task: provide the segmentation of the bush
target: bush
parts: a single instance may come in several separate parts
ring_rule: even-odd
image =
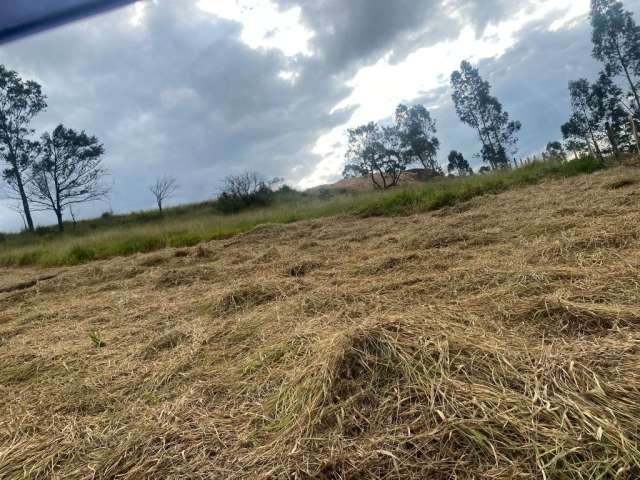
[[[275,194],[266,186],[264,186],[257,191],[250,193],[241,195],[224,192],[221,194],[217,201],[217,207],[218,211],[224,214],[233,214],[249,208],[264,207],[268,206],[273,202]]]

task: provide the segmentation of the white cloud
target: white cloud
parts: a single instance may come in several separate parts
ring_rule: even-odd
[[[303,26],[300,20],[301,9],[296,7],[281,11],[274,4],[267,0],[200,0],[197,4],[199,8],[216,16],[241,23],[243,28],[242,35],[242,40],[252,48],[273,48],[281,50],[285,55],[290,56],[298,54],[311,55],[309,43],[314,34]]]

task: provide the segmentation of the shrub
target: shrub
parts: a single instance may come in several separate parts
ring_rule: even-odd
[[[218,199],[217,204],[218,211],[224,214],[230,214],[237,213],[248,208],[265,207],[271,204],[274,199],[274,193],[265,185],[263,188],[251,193],[241,195],[223,192]]]

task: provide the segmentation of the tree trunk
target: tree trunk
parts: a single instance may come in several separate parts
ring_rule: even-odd
[[[19,192],[21,198],[24,216],[26,220],[27,226],[29,231],[32,232],[34,231],[34,225],[31,214],[29,205],[21,175],[16,166],[14,169],[16,181]]]
[[[634,97],[637,111],[640,112],[640,97],[637,89],[632,79],[627,66],[624,61],[623,56],[620,50],[619,44],[616,41],[616,48],[620,62],[631,89],[631,91]]]
[[[636,127],[636,122],[633,115],[631,113],[630,115],[630,120],[632,128],[633,135],[635,139],[636,147],[636,149],[638,153],[639,156],[640,154],[640,144],[637,126]]]
[[[585,136],[585,140],[590,156],[595,157],[594,151],[592,147],[591,143],[588,137],[589,136]]]
[[[592,137],[594,145],[597,155],[600,160],[603,160],[603,156],[600,149],[598,144],[596,140],[595,141],[595,137],[592,132]]]
[[[55,213],[57,218],[58,226],[59,231],[62,232],[64,231],[64,227],[62,213],[60,210],[56,210]]]
[[[606,132],[611,145],[613,154],[615,158],[618,158],[619,154],[618,144],[616,139],[615,137],[615,133],[612,128],[608,121],[607,123],[606,121],[605,126]]]

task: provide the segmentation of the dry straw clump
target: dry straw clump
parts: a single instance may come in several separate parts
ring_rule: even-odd
[[[337,218],[261,228],[251,234],[190,249],[110,260],[62,270],[1,270],[0,280],[0,478],[129,479],[159,478],[406,479],[542,479],[639,478],[640,470],[640,191],[632,169],[621,168],[471,200],[466,204],[424,215],[396,218]],[[97,349],[90,337],[99,338],[105,345]]]

